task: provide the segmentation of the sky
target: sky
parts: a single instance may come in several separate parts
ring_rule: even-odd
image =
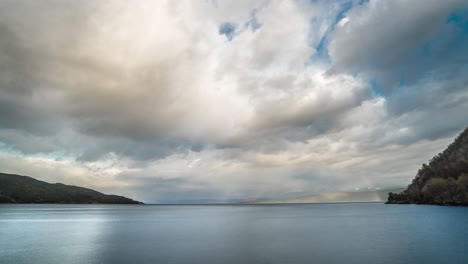
[[[31,176],[49,182],[61,182],[127,196],[147,202],[210,201],[228,201],[261,198],[284,198],[333,192],[401,187],[408,185],[422,164],[441,151],[468,125],[468,2],[461,0],[281,1],[202,1],[64,1],[2,0],[0,4],[0,171]]]

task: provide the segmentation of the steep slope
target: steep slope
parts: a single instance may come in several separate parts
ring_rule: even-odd
[[[403,203],[432,204],[449,205],[468,205],[468,128],[466,128],[444,151],[433,158],[428,165],[424,164],[406,190],[400,193],[389,193],[388,204]]]
[[[59,183],[52,184],[37,180],[32,177],[9,174],[0,173],[0,203],[62,203],[67,204],[74,203],[81,204],[94,203],[117,204],[139,204],[140,202],[121,196],[113,195],[107,195],[90,189],[74,186],[66,185]]]

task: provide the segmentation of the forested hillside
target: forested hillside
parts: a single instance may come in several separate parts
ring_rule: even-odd
[[[139,202],[122,196],[112,195],[107,195],[90,189],[74,186],[66,185],[59,183],[52,184],[34,179],[30,177],[10,174],[0,173],[0,203],[75,203],[79,204],[88,203],[125,204],[138,204]]]
[[[468,205],[468,128],[466,128],[444,151],[432,158],[428,164],[423,164],[416,176],[406,190],[401,193],[389,193],[388,203],[407,203],[430,204],[453,205]]]

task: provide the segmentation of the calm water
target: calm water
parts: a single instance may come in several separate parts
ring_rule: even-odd
[[[245,205],[229,206],[145,206],[123,205],[0,205],[0,263],[20,264],[25,263],[58,263],[62,264],[109,263],[231,263],[239,264],[258,263],[422,263],[468,263],[468,207],[454,207],[369,204],[355,204],[264,205],[258,206]]]

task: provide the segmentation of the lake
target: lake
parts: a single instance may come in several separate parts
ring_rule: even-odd
[[[452,263],[468,263],[468,207],[451,207],[419,205],[386,205],[379,203],[345,203],[341,204],[245,205],[47,205],[0,205],[0,263],[16,264],[37,263],[51,264],[138,263],[227,263],[238,264],[261,263],[302,263],[306,264],[335,263]]]

